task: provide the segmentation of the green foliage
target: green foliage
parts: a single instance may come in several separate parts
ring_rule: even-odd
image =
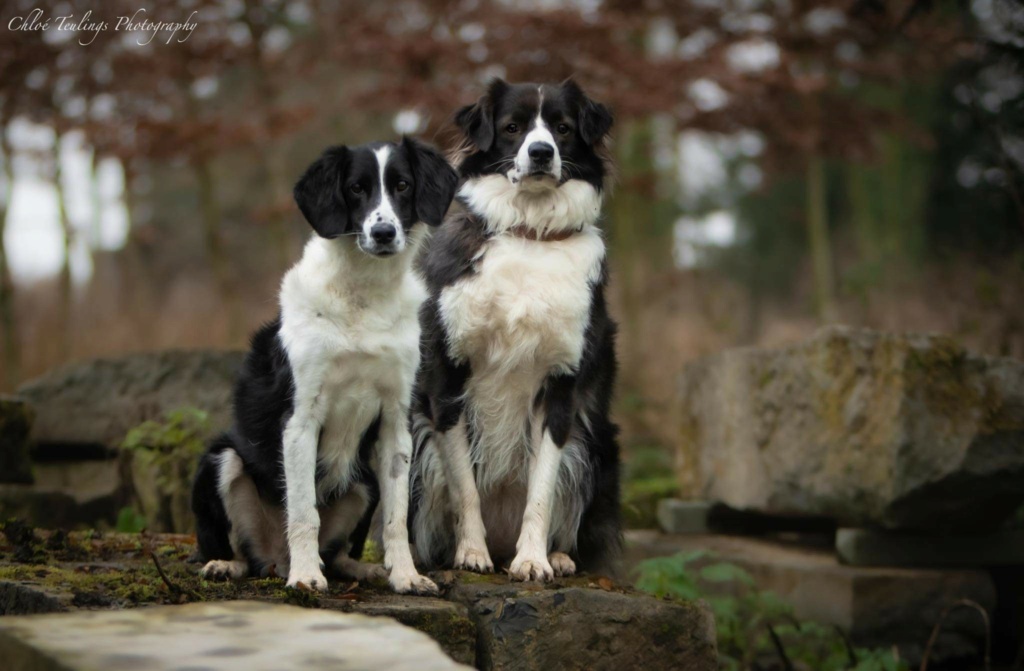
[[[647,560],[638,564],[636,588],[660,597],[672,597],[690,600],[705,599],[715,615],[721,670],[738,671],[764,666],[766,662],[779,662],[779,645],[787,657],[797,668],[811,668],[819,671],[906,671],[907,667],[889,651],[852,648],[838,630],[813,622],[797,620],[791,607],[773,593],[757,590],[752,576],[742,568],[731,563],[715,561],[711,553],[697,550]],[[773,639],[773,634],[778,640],[778,647]]]
[[[622,519],[627,528],[653,528],[657,526],[656,513],[658,503],[661,499],[679,496],[679,484],[675,476],[663,476],[634,480],[628,480],[623,483],[621,506]]]
[[[376,542],[371,539],[367,539],[364,544],[363,552],[361,557],[361,561],[371,563],[382,564],[384,560],[383,551],[381,547]]]
[[[189,492],[199,458],[205,448],[205,441],[210,432],[210,422],[206,412],[193,408],[181,408],[168,413],[159,421],[147,421],[130,430],[122,444],[122,449],[131,459],[131,469],[134,493],[133,504],[146,519],[149,529],[156,531],[190,532],[193,523],[189,502]]]
[[[179,486],[181,480],[178,476],[178,469],[184,461],[193,472],[196,464],[205,447],[204,438],[209,432],[209,422],[208,413],[194,408],[182,408],[167,413],[164,421],[147,421],[130,430],[122,444],[122,449],[129,450],[149,460],[157,468],[158,476],[157,483],[163,488],[173,488]],[[191,482],[191,472],[184,482]]]
[[[146,528],[146,518],[133,507],[127,506],[121,509],[118,515],[115,528],[117,532],[126,533],[139,533]]]
[[[622,518],[627,528],[652,528],[657,526],[656,513],[658,500],[679,496],[679,484],[674,472],[670,451],[663,447],[645,445],[633,447],[629,450],[625,465],[621,509]]]

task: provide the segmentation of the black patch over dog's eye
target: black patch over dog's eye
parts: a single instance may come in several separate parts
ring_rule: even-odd
[[[362,186],[358,183],[354,183],[349,187],[352,193],[357,194],[362,194],[364,190]]]
[[[569,133],[571,129],[568,125],[564,123],[560,123],[557,127],[557,132],[562,135],[565,135]]]
[[[518,125],[514,123],[510,123],[505,128],[506,132],[510,134],[514,134],[518,132]]]
[[[398,182],[395,189],[399,192],[404,192],[409,188],[410,184],[404,180]]]

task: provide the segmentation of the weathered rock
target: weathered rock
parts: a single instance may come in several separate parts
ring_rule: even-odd
[[[128,430],[147,420],[158,418],[167,412],[185,407],[193,407],[209,412],[212,430],[219,431],[230,425],[232,389],[245,352],[233,351],[164,351],[131,355],[114,359],[99,359],[61,367],[24,384],[17,392],[29,401],[38,413],[30,434],[37,450],[45,456],[48,451],[62,455],[101,446],[112,450],[120,445]]]
[[[749,572],[760,590],[773,592],[792,606],[797,617],[840,627],[856,646],[888,648],[897,644],[902,659],[917,669],[929,637],[944,608],[961,598],[971,599],[986,609],[991,617],[996,604],[996,596],[991,577],[986,571],[853,567],[840,565],[831,550],[791,546],[765,540],[725,536],[669,535],[651,531],[631,531],[626,533],[629,563],[694,550],[710,552],[706,562],[730,562]],[[976,612],[967,609],[952,612],[939,635],[931,659],[933,664],[965,658],[976,658],[982,651],[986,634],[984,625]],[[725,592],[734,588],[730,583],[720,583]]]
[[[531,583],[510,583],[506,575],[483,576],[449,571],[431,574],[443,590],[440,598],[395,595],[383,584],[358,584],[332,577],[326,595],[315,595],[287,590],[280,578],[253,579],[236,582],[201,581],[196,565],[186,563],[194,548],[194,538],[185,535],[69,533],[35,531],[22,525],[6,526],[0,549],[0,613],[12,614],[91,609],[125,609],[145,605],[173,604],[201,599],[209,602],[243,600],[298,604],[315,608],[391,618],[429,635],[455,660],[483,668],[635,668],[629,662],[639,660],[646,669],[713,669],[716,665],[714,624],[710,613],[700,605],[662,601],[618,587],[608,580],[579,576],[548,586]],[[509,601],[534,614],[523,621],[505,610]]]
[[[477,629],[465,606],[438,598],[418,597],[407,597],[390,594],[378,594],[373,600],[353,601],[342,599],[320,599],[320,607],[378,617],[389,617],[426,634],[439,643],[444,651],[454,660],[464,664],[473,665],[476,658]]]
[[[354,670],[405,669],[416,671],[470,669],[449,659],[430,638],[391,619],[245,601],[212,604],[204,603],[116,612],[81,612],[38,617],[14,617],[0,620],[0,655],[9,671],[90,671],[94,669],[148,669],[152,671],[192,669],[259,671],[300,667],[311,671],[342,668]]]
[[[711,503],[704,501],[685,501],[669,498],[665,498],[658,502],[656,514],[658,525],[661,529],[669,533],[692,534],[707,534],[710,530],[709,518],[713,507]]]
[[[483,578],[456,584],[447,597],[468,605],[478,625],[477,667],[483,669],[686,669],[690,671],[717,669],[717,650],[713,615],[703,605],[665,601],[639,594],[566,585],[546,588]]]
[[[24,400],[7,396],[0,396],[0,483],[32,483],[32,475],[28,437],[33,418],[33,410]]]
[[[127,502],[127,493],[121,482],[119,466],[116,460],[99,461],[45,462],[34,465],[35,483],[31,485],[0,485],[0,520],[11,518],[23,519],[36,526],[69,529],[102,525],[111,526],[115,523],[118,512]]]
[[[985,535],[961,536],[916,536],[859,529],[839,529],[836,538],[836,549],[838,557],[843,563],[859,566],[971,567],[1018,566],[1024,565],[1024,530],[1003,531]]]
[[[680,475],[684,482],[698,481],[696,495],[741,509],[832,517],[846,525],[941,531],[993,529],[1024,501],[1024,362],[974,355],[944,336],[888,334],[837,327],[824,329],[803,344],[776,350],[746,348],[727,351],[690,365],[682,377]]]

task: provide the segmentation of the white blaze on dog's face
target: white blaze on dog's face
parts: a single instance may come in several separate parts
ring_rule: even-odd
[[[514,166],[507,174],[512,183],[521,183],[523,187],[529,188],[538,184],[553,183],[557,185],[561,180],[561,157],[554,137],[543,117],[543,87],[538,86],[538,106],[537,113],[526,129],[514,162]],[[508,135],[519,135],[523,132],[518,123],[510,119],[504,130]],[[564,121],[559,127],[565,126]]]
[[[295,187],[295,199],[303,213],[318,235],[324,238],[354,236],[359,249],[371,255],[381,257],[392,256],[406,250],[409,230],[420,221],[435,227],[441,223],[455,188],[457,177],[447,161],[434,149],[407,138],[400,143],[376,143],[355,147],[338,146],[330,148],[311,165]]]
[[[476,149],[458,167],[465,178],[496,174],[504,175],[511,183],[528,190],[556,188],[571,180],[580,180],[590,183],[599,191],[603,186],[604,166],[596,151],[612,125],[612,115],[605,106],[592,100],[571,80],[558,84],[510,84],[496,79],[476,104],[465,107],[456,114],[456,122]]]

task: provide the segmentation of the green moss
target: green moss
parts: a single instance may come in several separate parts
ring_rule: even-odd
[[[624,482],[621,504],[621,511],[623,522],[627,528],[653,528],[657,526],[656,514],[657,504],[661,499],[678,496],[680,492],[680,487],[676,478],[669,476],[630,481]]]
[[[982,402],[983,390],[972,382],[972,373],[966,353],[952,338],[934,337],[927,348],[919,349],[912,348],[907,352],[906,365],[907,391],[918,395],[932,414],[950,420],[956,427],[962,423],[970,427]]]
[[[409,611],[398,619],[404,624],[425,633],[439,643],[444,649],[450,653],[472,645],[476,638],[476,626],[470,618],[457,612]],[[465,662],[473,660],[456,660]]]

